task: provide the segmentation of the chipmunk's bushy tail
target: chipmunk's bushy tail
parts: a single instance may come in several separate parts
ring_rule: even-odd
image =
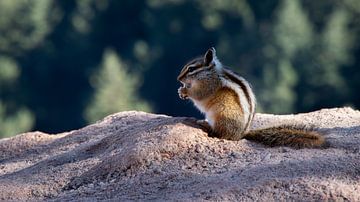
[[[284,125],[286,126],[281,126],[262,129],[249,131],[244,138],[246,139],[255,141],[272,147],[275,146],[288,146],[296,148],[318,148],[324,145],[325,139],[320,132],[315,131],[314,129],[310,129],[303,126],[294,126]]]

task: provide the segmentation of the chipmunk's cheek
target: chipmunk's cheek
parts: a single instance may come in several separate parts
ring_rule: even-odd
[[[191,81],[182,81],[184,82],[180,82],[182,83],[182,87],[185,88],[191,88],[192,84],[191,85]]]
[[[185,88],[189,88],[189,85],[192,85],[187,81],[181,81],[182,87]]]

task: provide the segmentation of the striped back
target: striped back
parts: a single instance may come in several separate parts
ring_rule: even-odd
[[[256,99],[250,84],[242,77],[237,74],[229,69],[225,68],[222,68],[224,77],[229,80],[231,81],[239,87],[240,87],[241,91],[239,96],[244,96],[246,101],[245,102],[247,103],[242,103],[240,98],[239,97],[242,109],[243,108],[247,107],[247,111],[243,109],[244,112],[248,111],[248,113],[243,115],[248,116],[244,118],[246,119],[245,130],[247,130],[248,129],[255,114],[256,103]]]

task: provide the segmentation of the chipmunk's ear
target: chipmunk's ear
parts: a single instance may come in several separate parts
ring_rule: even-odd
[[[208,66],[212,63],[215,63],[214,59],[215,60],[217,60],[216,51],[214,47],[211,47],[205,54],[204,59],[204,63],[207,67]]]

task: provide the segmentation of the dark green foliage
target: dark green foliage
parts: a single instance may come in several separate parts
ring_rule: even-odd
[[[110,114],[120,111],[135,110],[150,111],[150,106],[146,103],[137,97],[136,90],[141,83],[139,78],[127,72],[127,67],[116,54],[113,50],[106,50],[103,57],[103,61],[99,70],[95,72],[90,78],[90,82],[95,89],[95,93],[85,111],[85,119],[89,122],[94,122]]]
[[[0,2],[0,136],[28,130],[41,130],[49,132],[56,132],[78,128],[113,112],[133,109],[150,111],[177,116],[200,116],[191,104],[181,101],[177,94],[178,83],[176,77],[183,65],[189,60],[204,53],[210,46],[215,46],[219,57],[225,65],[230,67],[245,77],[253,84],[259,103],[259,110],[271,113],[291,113],[308,111],[322,108],[349,105],[355,107],[360,107],[360,96],[358,92],[360,85],[360,20],[360,4],[355,0],[342,1],[280,0],[253,1],[247,0],[211,0],[207,1],[167,0],[120,0],[37,1],[13,0]]]

